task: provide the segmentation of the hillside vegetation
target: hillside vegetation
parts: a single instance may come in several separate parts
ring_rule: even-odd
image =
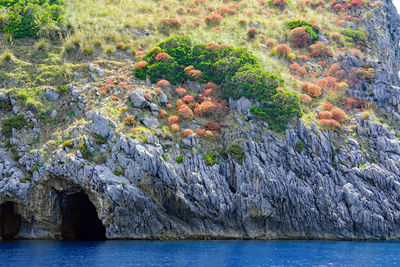
[[[369,50],[369,36],[358,23],[362,16],[368,16],[369,11],[382,5],[379,1],[355,0],[312,1],[308,0],[268,0],[224,1],[204,0],[182,1],[175,0],[155,1],[124,0],[118,1],[70,0],[0,0],[0,27],[2,32],[0,63],[0,90],[18,101],[39,120],[42,133],[29,142],[39,145],[51,141],[60,144],[69,137],[62,134],[66,126],[83,124],[82,119],[67,102],[63,104],[49,100],[49,92],[57,92],[63,100],[70,92],[71,85],[82,87],[91,82],[86,111],[100,111],[116,121],[121,132],[147,143],[149,132],[180,143],[179,139],[195,134],[211,144],[225,133],[236,127],[228,103],[229,99],[249,98],[252,104],[249,115],[266,122],[265,126],[276,132],[284,131],[288,124],[300,118],[308,125],[315,121],[320,127],[340,131],[352,131],[352,121],[358,113],[363,119],[377,119],[375,104],[362,98],[349,97],[348,90],[356,84],[367,84],[375,80],[375,70],[367,64],[359,68],[343,69],[337,58],[340,54],[348,53],[361,60]],[[157,105],[153,109],[139,111],[129,100],[129,94],[140,89],[147,102]],[[161,122],[157,128],[144,126],[140,121],[149,115],[156,115]],[[10,120],[3,123],[4,134],[11,134]],[[11,106],[4,102],[0,108],[11,111]],[[160,103],[160,95],[167,95],[168,101]],[[55,109],[59,115],[49,116]],[[350,23],[353,27],[344,27]]]

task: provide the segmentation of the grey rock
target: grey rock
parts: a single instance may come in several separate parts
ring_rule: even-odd
[[[7,96],[4,92],[0,91],[0,102],[4,102],[2,103],[7,102],[8,102],[8,97]]]
[[[59,94],[55,91],[49,88],[48,89],[47,87],[45,92],[48,99],[48,100],[53,101],[57,100],[59,98]]]
[[[98,76],[103,77],[107,76],[106,75],[106,74],[102,69],[98,67],[97,69],[96,67],[96,71],[98,75]]]
[[[147,107],[149,105],[148,103],[145,99],[143,93],[140,89],[134,89],[130,94],[130,98],[132,103],[134,107],[142,109]]]
[[[164,107],[169,103],[167,95],[163,92],[159,95],[158,96],[158,101],[160,105]]]
[[[57,114],[57,110],[52,110],[51,114],[50,115],[50,116],[52,119],[56,118]]]
[[[103,137],[103,138],[107,138],[110,137],[111,133],[111,126],[109,125],[112,125],[108,119],[100,115],[96,114],[93,118],[93,124],[89,125],[89,128],[97,134]]]
[[[141,121],[146,127],[151,128],[156,128],[160,125],[157,119],[144,118],[144,119],[141,120]]]

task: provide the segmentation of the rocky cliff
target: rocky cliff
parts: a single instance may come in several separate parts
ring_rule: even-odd
[[[158,137],[156,132],[147,133],[145,142],[121,134],[117,124],[89,101],[96,94],[95,79],[107,75],[100,68],[88,67],[94,82],[81,81],[68,87],[68,92],[60,101],[71,108],[82,123],[73,123],[67,117],[63,131],[73,140],[71,144],[59,144],[47,143],[35,150],[32,141],[37,133],[46,134],[31,112],[23,107],[12,96],[0,95],[0,102],[9,103],[15,114],[23,114],[26,123],[32,125],[34,129],[13,129],[10,138],[3,137],[0,149],[0,204],[13,203],[13,213],[19,215],[21,226],[16,237],[23,239],[57,239],[65,237],[63,231],[68,196],[83,191],[93,205],[109,239],[269,239],[288,238],[311,239],[398,239],[400,235],[400,146],[398,123],[400,110],[399,47],[400,19],[391,1],[385,0],[384,4],[361,22],[373,40],[368,49],[369,56],[360,59],[348,53],[337,58],[345,71],[368,64],[376,70],[376,79],[351,87],[351,96],[366,98],[378,104],[378,112],[385,113],[394,126],[390,127],[384,120],[374,121],[356,116],[353,129],[339,131],[320,128],[314,123],[308,124],[300,120],[293,122],[283,135],[275,133],[248,113],[249,103],[244,99],[230,102],[232,123],[238,127],[225,127],[221,134],[224,143],[239,143],[245,157],[242,162],[228,153],[213,165],[204,164],[204,154],[198,152],[199,142],[198,137],[190,136],[183,140],[184,148]],[[141,122],[151,129],[158,125],[158,120],[151,113],[158,110],[157,105],[152,107],[138,91],[130,93],[131,102],[139,109],[150,109]],[[87,159],[84,154],[88,151],[97,151],[102,160]],[[56,92],[48,91],[47,96],[55,101],[60,97]],[[168,96],[163,94],[157,98],[160,105]],[[183,155],[183,162],[175,161],[177,155]],[[194,89],[202,90],[201,85],[192,85]],[[164,156],[168,145],[168,157]],[[356,27],[349,22],[348,28]]]

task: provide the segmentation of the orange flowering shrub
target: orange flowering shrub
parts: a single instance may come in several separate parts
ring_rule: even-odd
[[[321,87],[317,85],[313,84],[303,83],[301,86],[302,90],[306,91],[309,95],[316,97],[320,97],[322,92]]]
[[[165,109],[171,109],[172,108],[172,104],[168,103],[165,107],[167,108]]]
[[[190,129],[186,129],[182,131],[182,137],[185,138],[189,136],[194,134],[194,132]]]
[[[258,29],[254,27],[250,27],[247,31],[247,36],[251,39],[255,37],[258,33]]]
[[[146,67],[147,63],[146,61],[139,61],[134,64],[134,68],[139,68],[144,69]]]
[[[107,88],[106,87],[103,87],[99,88],[99,94],[103,96],[104,95],[107,93]]]
[[[144,97],[147,101],[149,101],[153,98],[151,94],[150,93],[146,93],[145,92]]]
[[[281,56],[287,56],[290,52],[291,54],[291,49],[288,45],[284,44],[278,44],[275,49],[277,54]]]
[[[331,110],[332,116],[333,119],[339,122],[341,122],[345,120],[346,118],[346,113],[342,110],[338,108],[336,108]]]
[[[221,7],[216,11],[219,15],[224,16],[230,15],[231,16],[236,14],[237,13],[236,10],[229,8],[223,7]]]
[[[180,105],[177,111],[178,115],[179,115],[185,119],[187,119],[192,120],[194,117],[193,111],[185,104]]]
[[[214,122],[210,121],[209,120],[206,124],[205,122],[204,128],[211,131],[219,131],[220,129],[220,125]]]
[[[167,114],[167,113],[164,109],[160,109],[158,112],[158,116],[160,119],[164,118]]]
[[[368,105],[367,101],[363,98],[357,97],[350,97],[346,99],[345,108],[346,110],[357,109],[355,110],[360,110],[366,108]]]
[[[305,94],[300,94],[299,96],[301,100],[302,103],[308,103],[312,102],[312,99],[309,95]]]
[[[124,119],[124,124],[129,125],[134,125],[136,124],[135,117],[132,115],[128,114]]]
[[[333,55],[332,48],[323,42],[321,42],[319,41],[314,44],[309,46],[310,50],[311,50],[310,55],[312,57],[319,57],[323,58],[332,57]]]
[[[203,75],[202,71],[198,70],[196,70],[193,66],[189,66],[184,69],[185,74],[189,77],[188,78],[191,80],[197,81],[201,79]]]
[[[146,54],[142,51],[138,51],[135,53],[135,57],[140,58],[144,56]]]
[[[275,45],[275,41],[273,40],[267,40],[265,44],[266,44],[267,47],[271,48]]]
[[[183,99],[178,99],[175,103],[176,108],[180,108],[179,107],[184,104],[182,100]]]
[[[170,58],[169,54],[165,53],[166,52],[162,52],[158,54],[155,59],[157,61],[165,62]]]
[[[170,82],[164,79],[162,79],[158,81],[156,85],[158,86],[156,87],[162,87],[169,86],[170,84]]]
[[[247,21],[244,19],[240,19],[238,22],[238,23],[240,26],[244,26],[247,25]]]
[[[340,79],[340,80],[345,78],[346,77],[346,73],[341,67],[340,63],[336,62],[337,63],[333,63],[325,72],[325,75],[334,77]]]
[[[299,75],[304,76],[307,74],[307,70],[306,68],[301,66],[297,63],[294,63],[290,65],[289,69]]]
[[[179,117],[175,115],[171,116],[168,118],[169,125],[170,124],[175,124],[179,123]]]
[[[213,89],[214,90],[218,88],[218,84],[217,86],[216,84],[212,82],[208,82],[205,86],[205,89]]]
[[[296,47],[302,48],[300,47],[305,47],[311,44],[312,40],[312,36],[308,33],[306,32],[305,28],[301,27],[297,27],[297,28],[292,29],[290,33],[290,38]]]
[[[172,132],[176,132],[179,131],[179,124],[175,123],[176,124],[172,124],[170,125],[170,129]]]
[[[194,101],[194,97],[190,95],[185,95],[182,99],[182,101],[186,104],[192,103]]]
[[[327,111],[321,111],[318,115],[319,119],[332,119],[333,116],[331,112]]]
[[[183,95],[186,94],[187,90],[186,92],[186,89],[182,88],[176,88],[175,91],[175,93],[179,95]]]
[[[316,84],[324,90],[329,91],[329,90],[334,91],[339,89],[339,83],[337,82],[337,78],[329,76],[325,78],[317,80]]]
[[[326,102],[326,103],[322,105],[322,108],[325,110],[329,111],[333,108],[333,104],[329,102]]]
[[[210,100],[207,100],[196,106],[195,106],[194,110],[195,114],[200,116],[205,115],[212,113],[216,108],[217,110],[217,104],[214,102]]]
[[[165,19],[161,19],[158,25],[158,29],[161,33],[166,34],[168,34],[170,30],[178,30],[181,26],[181,22],[178,20],[174,18],[167,18]]]
[[[205,129],[200,129],[196,131],[196,134],[202,137],[205,137],[206,131]]]
[[[319,123],[321,126],[332,127],[340,127],[340,123],[337,121],[333,119],[321,119],[320,118]]]
[[[214,14],[211,14],[205,17],[205,23],[209,26],[216,26],[220,24],[223,19],[223,17],[217,14],[213,13]]]

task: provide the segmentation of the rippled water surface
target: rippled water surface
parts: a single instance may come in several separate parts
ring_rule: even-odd
[[[16,242],[0,242],[0,266],[131,266],[266,266],[396,266],[400,266],[400,242],[359,242],[307,241],[171,241],[121,241],[87,242],[32,241],[31,241],[20,241]]]

